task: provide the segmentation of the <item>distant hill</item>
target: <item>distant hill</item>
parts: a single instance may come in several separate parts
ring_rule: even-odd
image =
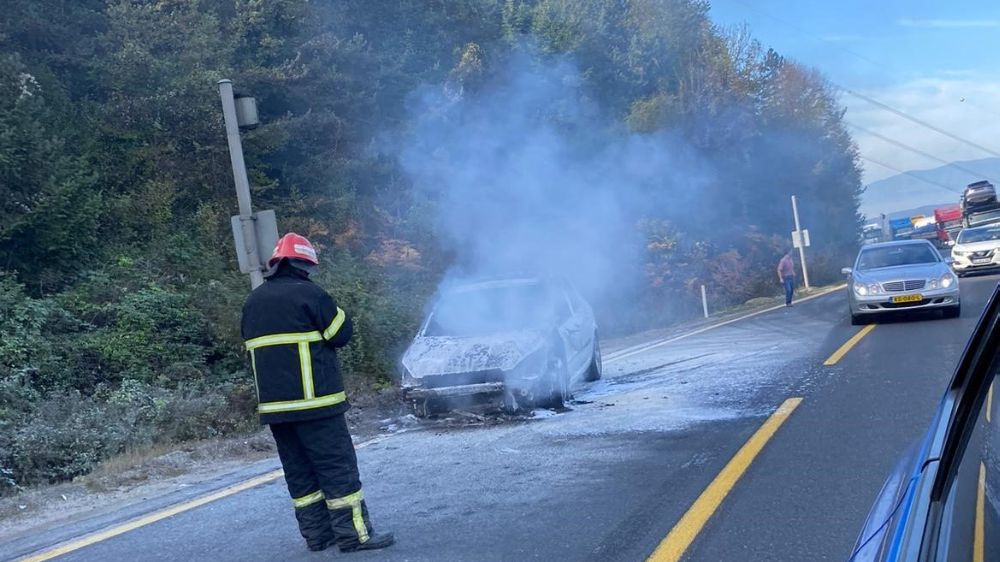
[[[920,215],[929,216],[933,215],[934,209],[950,204],[951,203],[937,203],[935,204],[929,205],[887,213],[887,218],[892,219],[904,217],[911,217]]]
[[[932,169],[910,171],[912,175],[900,174],[871,183],[862,195],[861,212],[868,217],[876,217],[882,213],[889,215],[901,214],[905,211],[909,214],[927,214],[926,209],[957,203],[961,192],[966,185],[974,181],[988,179],[1000,187],[1000,158],[989,158],[956,163],[963,167],[978,172],[976,176],[950,166],[944,166]],[[950,191],[936,184],[952,186]],[[918,208],[925,212],[910,212]],[[923,182],[919,177],[934,183]]]

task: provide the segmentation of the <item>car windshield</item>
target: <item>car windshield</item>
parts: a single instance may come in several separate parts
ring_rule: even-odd
[[[862,251],[858,259],[857,269],[861,271],[892,267],[930,263],[935,263],[939,261],[933,250],[929,245],[921,243],[919,244],[908,244],[867,249]]]
[[[990,226],[981,228],[965,229],[959,234],[957,242],[960,244],[968,244],[993,240],[1000,240],[1000,226]]]
[[[486,335],[535,328],[545,324],[552,316],[553,307],[547,289],[539,283],[461,290],[445,294],[434,307],[425,334],[429,336],[465,336]]]

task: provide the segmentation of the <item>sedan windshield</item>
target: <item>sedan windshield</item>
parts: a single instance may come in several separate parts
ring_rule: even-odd
[[[552,306],[545,287],[539,284],[526,284],[515,286],[492,287],[454,292],[444,295],[434,308],[425,335],[432,336],[464,336],[485,335],[534,328],[544,324],[551,317]]]
[[[904,244],[906,245],[886,246],[863,250],[858,259],[857,269],[862,271],[883,268],[930,263],[936,263],[940,260],[931,247],[925,244]]]
[[[957,241],[960,244],[967,244],[995,240],[1000,240],[1000,226],[989,226],[979,228],[965,229],[960,232]]]

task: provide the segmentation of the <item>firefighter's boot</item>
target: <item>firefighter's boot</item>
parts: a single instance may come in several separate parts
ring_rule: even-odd
[[[295,513],[301,535],[305,540],[310,551],[321,551],[337,543],[337,536],[331,527],[330,514],[321,500],[319,502],[295,509]]]
[[[333,530],[337,538],[337,543],[341,552],[352,552],[364,550],[375,550],[385,548],[394,544],[395,540],[391,533],[376,533],[371,523],[366,503],[362,500],[349,507],[329,510]]]

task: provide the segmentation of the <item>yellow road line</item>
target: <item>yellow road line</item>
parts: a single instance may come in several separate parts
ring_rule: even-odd
[[[984,465],[981,461],[980,465],[978,485],[976,505],[974,534],[973,557],[973,562],[981,562],[984,560],[985,528],[984,512],[985,510],[985,482],[986,470]]]
[[[200,497],[174,505],[169,507],[79,538],[68,541],[54,547],[20,559],[17,562],[43,562],[120,535],[178,514],[270,482],[282,477],[284,473],[280,468]],[[375,439],[355,445],[356,449],[364,448],[378,440]]]
[[[856,333],[829,357],[824,363],[825,366],[830,366],[834,365],[842,359],[856,344],[876,327],[876,324],[868,324]]]
[[[740,449],[691,506],[649,558],[647,562],[671,562],[679,560],[710,518],[756,457],[784,422],[801,403],[802,398],[796,397],[785,400]]]
[[[223,489],[211,494],[178,504],[163,510],[151,513],[130,521],[63,544],[37,554],[22,559],[18,562],[39,562],[48,560],[125,533],[200,506],[272,481],[283,476],[283,471],[278,469]]]

